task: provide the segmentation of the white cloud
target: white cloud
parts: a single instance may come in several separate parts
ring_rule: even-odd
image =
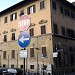
[[[66,0],[70,2],[70,3],[75,2],[75,0]]]
[[[24,0],[20,0],[18,1],[22,1]]]

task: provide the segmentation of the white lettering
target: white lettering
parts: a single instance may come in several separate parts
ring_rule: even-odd
[[[26,26],[26,20],[24,20],[24,26]]]
[[[29,25],[30,21],[28,18],[27,20],[23,20],[19,21],[18,27],[19,25],[19,27]]]
[[[27,19],[27,25],[29,25],[30,21],[31,20]]]

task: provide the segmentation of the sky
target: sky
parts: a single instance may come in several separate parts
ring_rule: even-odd
[[[21,1],[24,1],[22,0],[0,0],[0,12],[4,10],[17,3]],[[75,1],[75,0],[66,0],[70,2],[71,2],[71,3]]]
[[[11,6],[14,5],[19,2],[23,0],[0,0],[0,12],[4,10],[5,9],[6,9]]]

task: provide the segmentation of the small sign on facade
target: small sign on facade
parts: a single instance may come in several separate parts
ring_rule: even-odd
[[[19,53],[20,57],[21,58],[27,58],[27,50],[20,50],[20,55]]]
[[[53,57],[58,57],[58,52],[54,52],[53,55]]]

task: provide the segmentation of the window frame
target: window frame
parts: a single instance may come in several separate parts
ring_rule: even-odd
[[[11,56],[13,60],[15,57],[15,50],[12,50],[12,54],[11,55],[13,56]]]
[[[4,19],[4,23],[7,23],[7,15]]]
[[[15,33],[12,33],[12,40],[15,40]]]
[[[3,41],[6,42],[7,40],[7,35],[4,35],[4,37]]]
[[[10,15],[10,21],[11,21],[17,20],[17,12]]]
[[[29,30],[30,32],[30,36],[34,36],[34,28],[30,28]]]
[[[66,32],[65,27],[62,27],[62,35],[65,36],[66,36]]]
[[[27,13],[28,15],[36,12],[36,6],[34,5],[30,6],[27,8]]]
[[[41,25],[41,34],[46,34],[46,25]]]
[[[52,1],[52,7],[55,11],[57,8],[57,6],[55,1]]]
[[[44,9],[45,7],[45,1],[43,0],[44,1],[40,1],[40,10]]]
[[[34,69],[34,65],[30,65],[30,69]]]
[[[24,10],[21,10],[20,13],[20,18],[23,14],[24,16]]]
[[[6,51],[3,51],[3,59],[6,59]]]
[[[58,28],[57,24],[54,23],[53,26],[53,32],[54,34],[58,34]]]
[[[42,51],[43,57],[47,57],[47,51],[46,47],[42,47]]]
[[[34,48],[30,48],[30,57],[34,57]]]

